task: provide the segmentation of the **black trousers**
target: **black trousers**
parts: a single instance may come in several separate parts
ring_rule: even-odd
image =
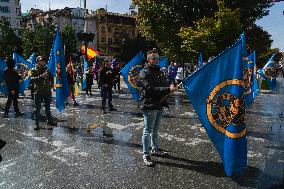
[[[20,91],[15,91],[15,94],[12,94],[10,90],[8,93],[8,97],[5,108],[5,114],[8,114],[9,112],[10,107],[13,101],[14,110],[16,113],[19,112],[18,104],[19,92]]]
[[[108,108],[112,108],[113,107],[112,102],[112,86],[107,87],[103,86],[102,86],[101,90],[102,94],[101,93],[102,97],[102,109],[104,110],[106,105],[106,101],[108,98]]]
[[[34,108],[35,120],[36,124],[40,123],[39,122],[40,111],[41,107],[41,103],[44,102],[45,109],[45,113],[48,121],[50,122],[52,121],[50,106],[52,99],[52,98],[51,94],[42,95],[36,94],[35,95],[35,110]]]

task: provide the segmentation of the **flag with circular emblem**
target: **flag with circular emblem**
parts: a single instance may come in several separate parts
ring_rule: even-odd
[[[247,167],[247,144],[246,135],[247,131],[245,121],[245,113],[244,96],[245,86],[243,78],[242,45],[243,38],[241,38],[232,46],[219,55],[210,62],[204,65],[189,77],[184,80],[183,84],[185,91],[209,137],[214,144],[223,162],[225,172],[227,176],[231,176],[236,173],[240,173],[243,169]]]

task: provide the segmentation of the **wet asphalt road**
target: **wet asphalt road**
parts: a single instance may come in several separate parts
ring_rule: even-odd
[[[169,152],[167,157],[154,157],[155,167],[147,167],[143,164],[141,139],[143,126],[143,117],[141,112],[128,94],[114,95],[113,103],[118,110],[104,115],[100,114],[100,106],[101,100],[96,88],[93,97],[86,97],[83,93],[76,99],[81,106],[75,108],[71,103],[64,113],[57,113],[53,101],[52,108],[52,114],[59,121],[58,126],[52,130],[47,130],[45,121],[43,116],[40,131],[33,131],[34,123],[32,119],[33,103],[28,96],[20,98],[20,110],[25,113],[23,117],[15,118],[11,111],[8,119],[0,118],[0,138],[6,141],[7,145],[0,152],[4,159],[0,164],[0,188],[28,188],[142,188],[255,188],[283,188],[284,153],[284,81],[282,77],[278,82],[278,90],[276,94],[264,91],[258,96],[254,104],[247,110],[248,144],[248,169],[243,175],[230,178],[226,177],[219,157],[213,145],[208,138],[206,133],[200,131],[201,125],[188,99],[181,90],[170,97],[170,111],[166,110],[159,132],[159,143],[161,148]],[[2,113],[6,99],[1,96],[0,105]]]

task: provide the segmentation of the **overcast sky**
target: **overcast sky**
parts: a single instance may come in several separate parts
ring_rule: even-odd
[[[270,15],[265,17],[256,23],[261,26],[272,35],[273,43],[272,47],[276,47],[284,51],[284,17],[283,13],[284,9],[284,2],[279,2],[274,5],[270,10]],[[32,8],[36,8],[44,10],[48,10],[50,2],[50,9],[60,9],[66,7],[72,7],[70,8],[80,7],[80,0],[21,0],[22,12],[26,12]],[[100,8],[105,8],[107,4],[108,11],[113,12],[124,13],[129,12],[129,7],[132,0],[87,0],[87,8],[93,10]],[[83,9],[83,0],[81,0],[81,6]]]

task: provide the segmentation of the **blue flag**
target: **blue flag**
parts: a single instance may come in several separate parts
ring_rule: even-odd
[[[5,81],[4,78],[4,70],[6,69],[7,65],[5,61],[0,58],[0,93],[2,93],[6,95],[8,94],[7,86]]]
[[[252,69],[253,67],[252,72],[253,70],[252,75],[252,93],[253,99],[259,94],[259,90],[258,81],[256,75],[257,77],[257,73],[256,58],[256,53],[254,50],[248,57],[248,61],[252,61],[253,62],[252,65],[253,63]]]
[[[124,80],[128,87],[133,97],[134,101],[138,102],[140,97],[138,89],[138,82],[139,74],[142,69],[143,65],[142,65],[144,58],[145,60],[144,54],[141,50],[135,57],[131,59],[128,63],[121,71],[122,77],[123,75]]]
[[[83,69],[84,67],[83,73],[82,90],[87,90],[86,74],[86,72],[88,68],[88,63],[84,57],[84,65]]]
[[[20,85],[19,92],[19,93],[23,95],[25,90],[26,90],[29,85],[30,81],[31,71],[35,66],[26,60],[21,56],[16,53],[13,53],[13,59],[14,59],[16,63],[15,65],[15,69],[19,74],[22,77],[23,81]]]
[[[271,90],[274,90],[276,86],[276,79],[278,71],[278,67],[276,63],[275,62],[275,55],[274,53],[262,69],[257,72],[265,79],[268,80],[270,87]]]
[[[163,73],[167,74],[169,63],[168,58],[166,57],[162,57],[159,62],[160,69]]]
[[[48,64],[48,68],[53,75],[56,75],[56,85],[55,83],[56,91],[56,107],[59,112],[62,112],[65,108],[65,103],[70,94],[69,86],[67,82],[66,71],[65,58],[62,43],[61,41],[59,32],[57,31],[51,51]]]
[[[226,175],[231,176],[236,173],[241,172],[241,170],[247,166],[247,148],[245,116],[244,95],[244,90],[242,52],[242,38],[237,43],[230,47],[217,57],[187,78],[185,80],[183,84],[185,91],[193,105],[196,112],[208,135],[214,144],[223,162],[224,168]]]
[[[35,66],[36,66],[36,55],[34,52],[29,58],[27,61],[31,63]]]
[[[203,65],[203,59],[201,51],[200,54],[198,62],[198,69],[200,69]]]

